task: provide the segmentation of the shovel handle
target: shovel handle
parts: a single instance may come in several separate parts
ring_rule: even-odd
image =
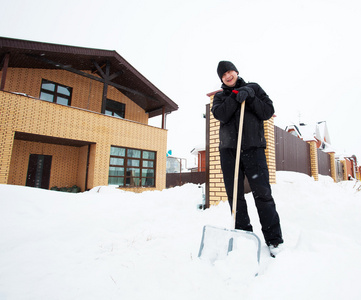
[[[235,169],[234,176],[233,200],[232,206],[232,210],[233,228],[235,228],[236,217],[237,205],[238,183],[239,173],[239,169],[241,150],[242,135],[244,119],[245,101],[243,101],[241,105],[240,118],[239,124],[238,135],[236,153]]]

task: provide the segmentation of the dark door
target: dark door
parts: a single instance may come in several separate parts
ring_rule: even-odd
[[[27,176],[26,185],[27,186],[46,189],[49,189],[50,173],[51,168],[52,156],[46,155],[30,154],[29,161]]]

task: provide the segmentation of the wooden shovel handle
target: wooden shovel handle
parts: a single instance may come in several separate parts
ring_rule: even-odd
[[[240,117],[238,133],[237,147],[236,152],[235,170],[234,175],[234,182],[233,197],[232,212],[233,224],[233,228],[235,228],[236,217],[237,205],[238,182],[239,174],[239,169],[241,150],[242,135],[244,119],[245,101],[243,101],[241,105]]]

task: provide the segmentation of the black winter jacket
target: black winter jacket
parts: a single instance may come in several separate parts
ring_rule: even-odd
[[[236,86],[231,88],[224,84],[222,85],[223,91],[216,93],[214,97],[212,108],[212,112],[215,118],[220,121],[219,137],[220,141],[219,148],[237,148],[238,131],[240,118],[240,111],[241,105],[236,99],[236,94],[232,92],[232,90],[245,86],[251,87],[255,92],[255,97],[253,98],[248,97],[246,100],[241,149],[245,150],[253,148],[266,148],[266,141],[264,135],[264,130],[263,121],[271,118],[274,113],[273,103],[263,89],[256,83],[246,83],[240,76],[237,81]]]

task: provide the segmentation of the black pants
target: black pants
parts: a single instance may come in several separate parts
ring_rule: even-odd
[[[262,231],[267,245],[273,244],[278,244],[283,242],[279,216],[277,212],[274,200],[272,196],[271,189],[269,182],[269,174],[264,149],[260,148],[247,150],[242,152],[240,161],[237,202],[236,219],[236,223],[235,228],[250,231],[252,231],[252,227],[248,213],[246,201],[244,195],[244,178],[247,177],[254,198],[260,221],[262,227]],[[227,149],[220,149],[221,165],[227,194],[229,203],[232,211],[233,199],[234,175],[235,168],[236,149]]]

